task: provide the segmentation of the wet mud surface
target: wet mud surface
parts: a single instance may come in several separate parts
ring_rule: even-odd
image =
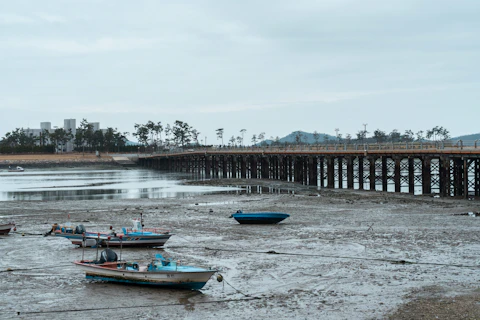
[[[1,221],[15,220],[18,231],[0,238],[1,259],[0,266],[0,319],[58,319],[73,318],[158,319],[163,317],[186,319],[434,319],[479,319],[480,217],[457,214],[478,211],[479,202],[374,192],[318,190],[291,184],[249,181],[253,184],[288,189],[290,193],[268,194],[248,193],[206,194],[185,198],[65,201],[6,201],[0,208]],[[142,211],[146,226],[170,228],[174,234],[162,249],[124,248],[121,256],[128,260],[150,259],[156,252],[178,259],[184,263],[219,269],[225,281],[220,283],[213,277],[201,291],[169,290],[89,281],[71,262],[83,258],[95,258],[96,249],[77,249],[67,239],[42,236],[54,222],[63,223],[70,219],[74,225],[83,224],[89,230],[107,230],[111,224],[117,229],[130,225],[130,219],[138,217]],[[240,225],[228,216],[241,208],[244,212],[275,211],[290,213],[290,217],[277,225]],[[205,181],[204,184],[225,185],[224,181]],[[245,185],[246,181],[238,180],[232,185]]]

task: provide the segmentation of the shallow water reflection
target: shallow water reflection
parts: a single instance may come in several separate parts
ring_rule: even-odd
[[[61,200],[87,200],[110,199],[137,199],[141,198],[190,197],[196,194],[201,193],[228,191],[233,191],[237,188],[227,187],[197,186],[181,185],[182,180],[189,179],[184,174],[168,173],[145,169],[139,169],[91,170],[83,169],[56,170],[46,169],[34,169],[19,173],[0,172],[0,201],[23,200],[40,200],[44,201]]]

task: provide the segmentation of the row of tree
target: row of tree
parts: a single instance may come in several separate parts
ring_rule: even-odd
[[[5,137],[0,140],[0,153],[7,153],[43,152],[46,153],[61,152],[65,151],[67,143],[72,142],[76,151],[105,151],[103,152],[135,151],[136,147],[130,147],[126,146],[127,138],[126,139],[127,132],[122,133],[113,128],[108,128],[104,130],[94,130],[93,125],[89,123],[86,119],[83,119],[75,134],[73,134],[71,129],[57,128],[53,131],[43,130],[38,135],[34,135],[29,129],[18,128],[11,132],[6,132]]]
[[[121,150],[126,151],[126,145],[128,132],[120,132],[115,128],[108,127],[106,130],[94,130],[93,125],[85,119],[83,119],[76,131],[74,139],[75,150],[84,152],[85,151],[90,151],[99,150],[107,152],[112,152]],[[129,151],[134,151],[134,148],[129,148]]]
[[[132,135],[137,138],[139,143],[145,146],[151,146],[157,149],[161,147],[163,148],[178,147],[185,147],[191,145],[199,145],[199,138],[200,132],[192,127],[188,123],[176,120],[173,125],[168,124],[164,127],[160,122],[149,121],[145,124],[134,124],[135,131]],[[163,138],[161,133],[165,134]]]
[[[323,141],[319,141],[322,135],[316,131],[311,135],[315,144],[323,143],[327,144],[336,143],[386,143],[409,142],[420,142],[429,140],[432,141],[445,141],[450,139],[449,131],[445,128],[438,126],[425,131],[422,130],[415,133],[411,130],[406,130],[403,134],[395,129],[388,133],[377,128],[370,137],[367,136],[368,132],[366,130],[358,131],[355,138],[348,134],[344,137],[337,132],[336,138],[328,135],[323,135]],[[300,131],[296,131],[294,134],[294,144],[306,144],[310,143],[308,134],[306,134]],[[271,137],[271,144],[280,144],[279,137],[275,138]]]
[[[108,128],[104,130],[95,130],[92,124],[84,118],[74,134],[69,130],[58,128],[53,131],[43,130],[38,136],[27,130],[20,128],[6,134],[0,141],[0,153],[23,152],[56,152],[64,150],[67,143],[72,141],[76,151],[93,151],[98,150],[106,152],[136,151],[136,146],[126,146],[128,132],[120,132],[115,128]],[[355,138],[348,134],[344,137],[339,133],[334,137],[324,134],[320,134],[316,131],[312,134],[308,134],[298,131],[294,133],[294,140],[285,143],[304,144],[312,143],[364,143],[409,142],[430,140],[437,141],[444,141],[450,138],[449,130],[440,126],[428,130],[415,133],[411,130],[407,130],[402,134],[396,129],[388,133],[377,128],[370,137],[366,136],[370,133],[365,130],[358,131]],[[164,127],[161,122],[149,121],[145,124],[135,124],[133,136],[137,138],[139,143],[143,146],[150,146],[155,149],[164,148],[206,145],[207,140],[199,142],[200,132],[185,122],[177,120],[172,125],[168,124]],[[265,131],[258,134],[253,134],[251,140],[252,145],[263,144],[280,145],[280,139],[271,137],[269,142],[265,140]],[[240,129],[238,137],[233,135],[228,141],[228,146],[245,146],[244,140],[246,129]],[[224,128],[220,128],[215,131],[217,138],[224,146]],[[319,140],[323,135],[323,141]]]

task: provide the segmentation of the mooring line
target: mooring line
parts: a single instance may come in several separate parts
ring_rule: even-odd
[[[145,308],[165,307],[172,306],[185,306],[185,303],[172,303],[170,304],[166,304],[144,305],[126,306],[104,307],[94,308],[72,309],[53,310],[45,311],[46,310],[38,311],[28,311],[24,312],[18,311],[16,312],[18,316],[28,314],[47,314],[51,313],[74,312],[85,312],[89,311],[110,310],[122,309]],[[203,301],[191,303],[196,305],[199,304],[211,304],[220,303],[237,302],[255,300],[263,299],[260,297],[245,297],[247,298],[229,299],[221,300]],[[10,313],[16,311],[0,311],[0,313]]]
[[[333,258],[341,259],[360,260],[378,261],[385,262],[389,262],[393,264],[410,265],[416,264],[421,265],[426,265],[447,266],[463,268],[480,268],[480,265],[472,265],[450,264],[445,263],[425,262],[418,262],[403,260],[376,258],[359,257],[343,256],[328,255],[316,254],[294,253],[277,252],[272,250],[268,251],[241,250],[213,248],[205,247],[206,250],[219,251],[237,252],[241,252],[261,254],[275,254],[282,255],[303,256]]]

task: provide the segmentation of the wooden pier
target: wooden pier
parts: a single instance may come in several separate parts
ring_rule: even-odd
[[[447,196],[469,198],[480,196],[480,148],[441,148],[431,147],[411,148],[406,147],[394,148],[393,146],[379,147],[375,149],[364,147],[363,150],[336,147],[266,148],[218,149],[212,148],[191,150],[184,152],[166,153],[140,156],[138,160],[141,166],[161,170],[191,173],[202,178],[233,178],[282,180],[326,188],[340,188],[383,191],[430,195],[437,194],[443,197]]]

